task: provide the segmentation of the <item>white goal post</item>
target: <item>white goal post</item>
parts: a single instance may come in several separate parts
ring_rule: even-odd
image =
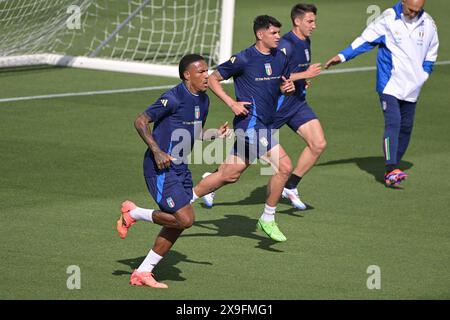
[[[203,55],[211,68],[229,59],[232,53],[232,43],[235,0],[0,0],[0,24],[4,30],[0,34],[0,68],[38,65],[42,64],[111,71],[178,77],[178,63],[183,54],[194,53]]]

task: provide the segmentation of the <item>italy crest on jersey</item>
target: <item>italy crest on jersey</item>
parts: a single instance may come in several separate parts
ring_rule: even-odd
[[[172,198],[170,197],[169,196],[166,200],[169,207],[172,208],[176,205],[175,204]]]
[[[421,28],[420,28],[419,32],[419,36],[422,40],[423,39],[425,35],[425,31],[423,27]]]
[[[271,65],[270,63],[266,63],[265,66],[265,70],[267,75],[270,76],[272,75],[272,70]]]
[[[200,108],[199,106],[195,106],[195,119],[199,119],[200,117]]]

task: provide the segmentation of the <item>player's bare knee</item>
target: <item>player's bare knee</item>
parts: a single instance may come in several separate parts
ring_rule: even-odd
[[[280,163],[278,170],[278,173],[281,175],[288,177],[291,173],[293,169],[292,163],[288,157],[284,157]]]
[[[193,225],[194,221],[192,218],[191,220],[189,220],[183,221],[183,222],[182,226],[184,230],[189,228]]]
[[[181,216],[183,217],[179,217],[178,221],[177,219],[179,229],[184,230],[189,228],[192,226],[194,222],[194,218],[193,217],[185,216]]]
[[[313,153],[319,155],[326,149],[327,145],[327,142],[324,138],[323,140],[315,141],[311,146],[311,148]]]

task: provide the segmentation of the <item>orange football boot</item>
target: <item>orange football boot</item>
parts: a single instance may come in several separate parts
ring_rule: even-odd
[[[136,206],[133,202],[126,200],[128,201],[123,202],[121,208],[121,215],[117,221],[117,230],[119,234],[119,236],[124,240],[127,235],[127,233],[129,229],[136,221],[131,217],[130,212],[132,210],[136,208]]]
[[[132,274],[130,278],[130,283],[131,285],[140,286],[147,286],[155,288],[169,288],[166,284],[158,282],[154,279],[154,277],[153,273],[149,272],[140,272],[135,269]]]

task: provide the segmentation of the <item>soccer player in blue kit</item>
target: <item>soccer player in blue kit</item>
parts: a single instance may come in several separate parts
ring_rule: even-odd
[[[294,82],[296,89],[294,94],[289,96],[282,95],[279,99],[277,111],[275,115],[273,127],[279,130],[285,123],[306,142],[306,146],[300,155],[297,164],[287,182],[283,190],[282,197],[290,199],[292,205],[298,209],[302,210],[306,209],[306,205],[301,201],[297,188],[297,186],[302,178],[314,165],[326,147],[326,141],[324,133],[319,120],[314,112],[308,104],[306,98],[307,79],[313,78],[319,75],[321,70],[320,64],[311,64],[311,58],[310,37],[316,26],[316,20],[317,8],[311,4],[296,4],[291,11],[291,18],[293,25],[292,30],[284,35],[281,39],[278,48],[285,53],[288,59],[291,72],[290,79]]]
[[[285,151],[272,136],[272,124],[278,97],[283,93],[292,93],[295,89],[293,82],[289,80],[289,70],[286,55],[277,49],[280,36],[281,23],[271,16],[263,15],[255,18],[253,28],[257,43],[231,57],[229,61],[222,64],[212,73],[209,79],[210,89],[231,109],[235,116],[233,124],[236,135],[236,140],[231,153],[217,171],[203,178],[193,191],[194,196],[193,200],[211,193],[224,185],[236,182],[244,170],[257,158],[261,158],[270,163],[275,170],[268,184],[268,194],[264,210],[261,217],[258,221],[257,226],[275,241],[285,241],[286,237],[279,229],[275,221],[275,210],[284,186],[292,170],[292,164]],[[236,100],[229,96],[221,86],[220,81],[225,80],[233,76]]]
[[[194,212],[190,202],[192,198],[192,178],[187,163],[187,158],[197,138],[209,139],[226,136],[230,131],[226,123],[217,130],[209,130],[203,133],[203,128],[208,113],[209,99],[205,92],[208,87],[208,67],[203,57],[195,54],[188,54],[181,59],[179,65],[179,75],[183,82],[161,95],[159,99],[135,119],[135,127],[142,139],[148,147],[144,157],[144,175],[148,190],[158,204],[160,210],[154,210],[137,207],[134,203],[128,200],[122,203],[121,215],[117,222],[117,230],[121,239],[125,238],[130,227],[137,221],[142,220],[158,224],[163,227],[156,239],[153,247],[139,267],[131,274],[130,285],[147,286],[157,288],[167,288],[166,284],[158,282],[154,279],[152,271],[156,265],[170,249],[183,231],[191,226],[194,221]],[[149,130],[149,124],[154,122],[153,133]]]

